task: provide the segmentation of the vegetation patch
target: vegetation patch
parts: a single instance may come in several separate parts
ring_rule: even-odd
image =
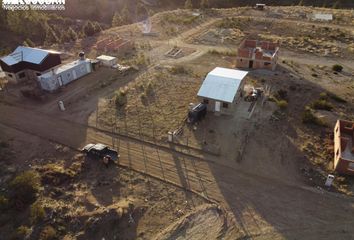
[[[339,65],[340,64],[336,64],[332,66],[332,70],[336,72],[341,72],[343,70],[343,66]]]
[[[327,125],[323,120],[318,118],[314,113],[312,109],[310,107],[306,107],[305,110],[302,115],[302,122],[306,124],[312,124],[320,126],[327,126]]]
[[[229,56],[237,56],[237,52],[235,51],[230,51],[232,50],[226,51],[222,51],[214,49],[210,50],[207,52],[214,55]]]

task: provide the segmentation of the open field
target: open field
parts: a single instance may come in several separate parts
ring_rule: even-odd
[[[3,151],[14,160],[6,159],[0,162],[4,166],[0,185],[4,188],[20,171],[32,169],[39,173],[42,180],[38,200],[45,205],[45,219],[36,224],[29,222],[29,208],[13,221],[7,222],[14,213],[10,211],[1,218],[0,230],[8,236],[22,225],[33,228],[32,237],[36,239],[45,226],[50,225],[63,239],[116,239],[118,235],[125,239],[353,239],[354,187],[353,178],[333,173],[333,150],[332,135],[335,120],[339,118],[354,120],[354,53],[350,50],[354,37],[354,27],[347,18],[352,14],[349,10],[333,10],[340,18],[329,24],[319,23],[296,17],[304,7],[275,7],[261,13],[250,8],[209,10],[203,18],[194,18],[191,11],[179,10],[158,14],[151,19],[158,36],[143,36],[137,25],[108,29],[94,39],[87,39],[86,51],[90,57],[96,54],[91,48],[96,40],[115,34],[134,40],[136,47],[132,53],[121,57],[124,63],[134,65],[135,69],[124,74],[112,69],[102,68],[68,86],[58,93],[49,95],[44,102],[35,102],[19,96],[17,86],[10,87],[10,92],[1,92],[0,119],[1,141],[8,142]],[[264,104],[261,98],[249,112],[251,104],[242,100],[234,114],[227,116],[216,116],[209,112],[206,118],[194,127],[184,123],[190,103],[197,103],[196,94],[206,74],[216,66],[234,68],[237,46],[246,37],[281,41],[280,59],[276,71],[251,70],[246,79],[246,87],[271,87]],[[101,142],[119,151],[121,156],[117,165],[106,168],[98,162],[83,157],[76,150],[91,142]],[[167,57],[165,53],[173,47],[184,49],[184,54],[178,58]],[[182,130],[176,143],[167,143],[167,131]],[[328,189],[323,186],[329,172],[335,175],[334,186]],[[65,101],[67,110],[61,113],[56,105],[59,100]],[[80,43],[76,43],[66,51],[80,52]],[[344,67],[340,73],[333,70],[335,63]],[[174,34],[170,29],[179,27]],[[310,113],[311,121],[305,118]]]

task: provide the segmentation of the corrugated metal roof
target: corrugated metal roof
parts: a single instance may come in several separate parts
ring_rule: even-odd
[[[204,97],[224,102],[232,103],[237,92],[240,86],[243,79],[248,73],[247,71],[243,71],[231,69],[217,67],[208,74],[203,83],[197,95],[200,97]]]
[[[59,74],[63,72],[71,69],[75,67],[80,65],[89,63],[91,61],[88,59],[84,59],[86,60],[78,60],[62,65],[59,67],[58,67],[52,71],[47,72],[41,75],[41,77],[47,78],[53,76],[53,72],[54,70],[54,74]]]
[[[14,52],[7,56],[0,59],[8,65],[13,65],[23,61],[36,64],[40,64],[48,55],[50,53],[54,53],[59,54],[61,53],[53,51],[27,47],[21,46],[20,46],[16,48]]]

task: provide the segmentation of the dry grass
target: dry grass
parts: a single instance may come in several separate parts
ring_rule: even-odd
[[[200,86],[200,81],[193,78],[187,68],[179,66],[174,67],[179,74],[174,74],[169,70],[163,70],[155,71],[146,75],[141,76],[133,83],[129,87],[129,91],[126,95],[127,102],[124,110],[117,111],[112,104],[107,104],[104,108],[99,110],[100,126],[111,129],[113,122],[116,122],[117,130],[123,133],[137,137],[144,136],[150,139],[154,139],[161,140],[166,138],[168,131],[174,130],[181,126],[187,114],[189,103],[197,101],[196,94]],[[113,120],[116,114],[117,120]]]

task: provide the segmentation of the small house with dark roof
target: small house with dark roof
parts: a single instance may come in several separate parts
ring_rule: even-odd
[[[38,76],[40,76],[45,73],[52,70],[55,67],[61,64],[60,53],[55,51],[20,46],[15,49],[15,51],[7,56],[0,58],[0,65],[3,71],[4,71],[9,82],[16,83],[28,80],[37,80]]]

